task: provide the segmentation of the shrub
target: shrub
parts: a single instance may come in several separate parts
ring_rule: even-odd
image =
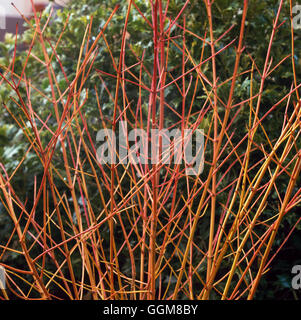
[[[68,10],[58,11],[53,21],[51,7],[40,17],[36,14],[22,40],[28,47],[24,52],[17,52],[11,37],[3,48],[1,93],[4,107],[2,117],[4,142],[1,150],[1,217],[12,222],[1,244],[2,265],[8,270],[8,297],[54,299],[58,298],[79,299],[88,296],[94,299],[226,299],[253,298],[262,277],[268,270],[277,252],[285,243],[287,234],[298,226],[296,209],[300,201],[300,111],[297,76],[301,67],[295,64],[294,48],[287,46],[287,38],[293,31],[288,23],[282,25],[281,18],[289,13],[282,0],[277,7],[269,0],[270,8],[257,15],[263,5],[259,3],[220,1],[211,2],[188,1],[180,6],[177,1],[130,1],[114,6],[115,2],[92,6],[96,1],[73,1]],[[126,121],[129,129],[145,129],[149,137],[150,129],[178,129],[204,130],[204,171],[192,176],[185,175],[187,164],[164,164],[163,146],[159,145],[159,162],[154,164],[103,164],[99,162],[97,132],[102,128],[117,130],[121,121]],[[254,38],[254,32],[262,32],[266,43]],[[280,229],[284,220],[288,230]],[[15,139],[7,145],[11,136]]]

